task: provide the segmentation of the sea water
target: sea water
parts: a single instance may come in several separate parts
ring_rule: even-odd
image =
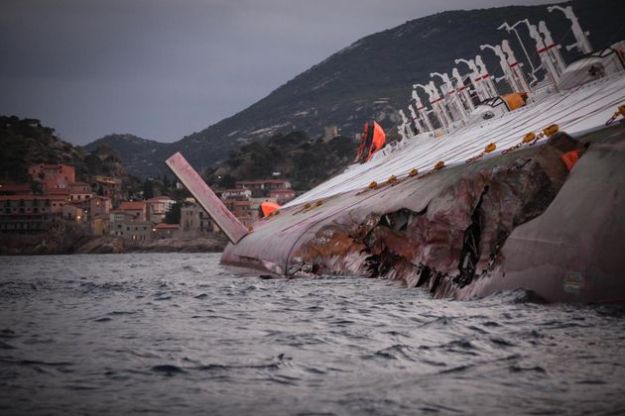
[[[494,415],[539,414],[625,414],[625,308],[616,306],[542,305],[521,291],[465,302],[432,299],[420,289],[408,289],[393,281],[353,277],[261,279],[258,273],[221,267],[218,254],[130,254],[21,257],[0,257],[0,415],[86,414],[307,415],[490,414]]]

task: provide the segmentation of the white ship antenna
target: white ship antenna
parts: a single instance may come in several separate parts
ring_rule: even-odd
[[[549,55],[555,63],[560,75],[564,70],[565,70],[566,66],[559,50],[561,45],[555,43],[547,26],[544,21],[540,21],[538,25],[538,31],[542,34],[544,38],[545,46]]]
[[[499,60],[499,63],[504,75],[500,78],[497,79],[497,80],[505,78],[512,87],[514,89],[516,83],[511,77],[507,61],[502,49],[500,45],[495,45],[495,46],[488,44],[480,45],[480,50],[484,51],[484,50],[488,49],[492,51],[496,55]]]
[[[427,108],[423,104],[417,92],[417,88],[422,88],[427,94],[428,92],[422,84],[414,84],[413,86],[412,97],[415,102],[415,110],[416,110],[414,115],[416,124],[419,129],[421,128],[421,122],[425,125],[428,131],[434,131],[433,127],[429,119],[428,112]],[[411,114],[413,111],[411,108]]]
[[[513,32],[516,36],[519,43],[524,53],[528,63],[530,65],[532,76],[535,82],[537,80],[534,74],[538,70],[534,66],[532,61],[526,48],[520,36],[520,35],[516,29],[516,26],[521,22],[518,22],[511,26],[506,22],[505,22],[497,28],[500,30],[505,29],[508,33]]]
[[[447,73],[432,72],[429,76],[433,78],[436,77],[440,78],[443,82],[447,89],[447,96],[448,94],[450,104],[453,104],[457,111],[457,115],[459,115],[462,120],[466,119],[468,114],[464,106],[458,97],[456,89],[453,84],[450,77]],[[453,117],[453,111],[452,114]]]
[[[551,57],[549,56],[548,51],[541,35],[538,30],[537,26],[532,24],[528,19],[523,19],[510,26],[511,29],[522,23],[525,24],[529,31],[529,35],[535,42],[535,46],[542,63],[542,66],[547,72],[548,77],[551,78],[552,83],[555,87],[559,79],[559,71],[554,64]],[[538,68],[531,73],[534,75]]]
[[[490,97],[498,96],[498,92],[496,87],[491,76],[488,71],[486,66],[482,59],[481,55],[477,54],[475,58],[475,62],[477,67],[479,68],[479,72],[482,78],[483,84],[485,89]]]
[[[574,48],[577,48],[581,53],[588,54],[594,51],[588,38],[590,34],[589,32],[582,29],[578,19],[573,10],[572,6],[562,7],[557,5],[556,5],[546,7],[549,12],[557,10],[563,13],[567,19],[571,20],[571,29],[576,40],[576,43],[566,46],[566,50],[569,51]]]
[[[424,86],[428,89],[428,93],[430,97],[430,103],[432,106],[435,113],[439,119],[442,125],[446,130],[451,126],[452,121],[448,114],[447,109],[444,102],[445,97],[441,95],[438,89],[432,80]]]
[[[475,109],[474,105],[467,87],[464,83],[464,81],[457,68],[454,67],[451,72],[452,76],[456,81],[456,90],[460,92],[465,101],[465,105],[468,106],[468,111],[471,112]]]
[[[463,63],[468,66],[471,71],[471,80],[475,88],[475,90],[480,100],[484,100],[488,97],[488,93],[484,90],[480,72],[475,63],[474,60],[470,59],[469,60],[461,58],[459,58],[454,61],[456,65]]]
[[[400,108],[399,113],[401,119],[401,123],[397,128],[399,134],[402,140],[402,141],[407,139],[406,129],[408,122],[408,121],[404,112],[401,108]]]
[[[437,94],[436,90],[431,88],[430,84],[414,84],[413,87],[415,90],[418,88],[422,89],[428,96],[428,100],[431,106],[435,116],[438,120],[441,126],[445,127],[445,121],[440,113],[438,109],[437,100],[441,97]],[[427,113],[424,117],[427,118]]]
[[[424,122],[420,116],[420,112],[419,114],[415,109],[415,104],[409,104],[408,108],[410,112],[412,121],[413,121],[418,132],[423,132],[433,130],[430,128],[424,128],[423,124],[425,123]],[[429,120],[427,120],[427,115],[424,115],[427,121],[425,124],[429,126]]]
[[[517,60],[515,55],[512,49],[509,44],[508,40],[504,39],[501,43],[501,48],[506,56],[507,62],[510,69],[513,75],[520,87],[520,91],[530,92],[530,88],[525,77],[525,74],[521,67],[521,63]],[[536,77],[532,74],[534,82],[537,82]]]

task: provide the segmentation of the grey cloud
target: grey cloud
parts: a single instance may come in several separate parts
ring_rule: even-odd
[[[5,0],[0,3],[0,105],[0,113],[40,118],[71,142],[83,144],[112,132],[127,132],[162,141],[173,141],[242,110],[301,72],[363,36],[398,25],[408,20],[448,9],[491,7],[520,2],[512,0],[449,0],[427,1],[401,0],[321,0],[317,1],[273,0],[170,0]]]

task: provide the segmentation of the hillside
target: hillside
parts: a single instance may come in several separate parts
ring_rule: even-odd
[[[74,163],[81,160],[84,156],[81,151],[70,144],[62,141],[54,135],[54,129],[42,126],[39,120],[33,119],[21,119],[15,116],[0,116],[0,155],[0,179],[19,182],[24,182],[28,180],[28,165],[34,163]]]
[[[337,137],[327,142],[320,140],[311,140],[304,132],[293,132],[285,135],[280,134],[245,145],[238,150],[233,152],[228,159],[207,172],[208,183],[224,188],[233,188],[235,180],[245,180],[267,178],[271,178],[274,173],[279,173],[281,177],[289,179],[296,190],[308,190],[340,172],[354,160],[354,142],[351,138]]]
[[[297,130],[306,132],[312,137],[320,137],[325,126],[336,125],[344,136],[350,136],[359,131],[365,119],[375,117],[387,130],[393,128],[398,121],[397,110],[408,105],[412,83],[429,81],[429,72],[446,72],[452,68],[454,59],[460,57],[469,58],[480,52],[479,45],[485,43],[496,43],[509,36],[496,28],[504,21],[513,22],[526,18],[536,23],[545,19],[556,40],[567,46],[574,41],[567,20],[559,13],[548,13],[545,5],[537,6],[520,6],[475,10],[451,11],[409,21],[397,27],[362,38],[291,80],[245,110],[203,130],[185,137],[177,142],[165,145],[143,142],[128,154],[117,149],[125,149],[126,144],[110,141],[111,147],[124,158],[133,158],[131,173],[143,176],[166,172],[164,160],[175,151],[181,151],[197,169],[203,170],[218,161],[226,159],[232,150],[246,144],[277,133],[285,133]],[[595,48],[602,48],[625,36],[623,21],[625,14],[625,3],[611,0],[573,0],[572,4],[584,28],[591,33],[590,40]],[[501,76],[497,61],[491,54],[483,53],[486,64],[497,76]],[[518,58],[523,56],[516,42],[512,40]],[[565,53],[565,58],[572,59],[573,55]]]
[[[88,154],[82,149],[60,139],[54,133],[54,129],[43,125],[36,119],[21,119],[15,116],[0,116],[0,172],[0,180],[23,182],[29,182],[28,169],[29,164],[44,163],[64,163],[74,165],[79,176],[90,175],[101,175],[125,177],[126,171],[122,163],[110,149],[102,148]]]
[[[173,151],[169,154],[168,151],[172,145],[141,138],[130,134],[110,134],[90,143],[83,148],[88,152],[92,152],[98,149],[110,149],[117,155],[130,174],[143,178],[160,176],[165,170],[164,161]]]

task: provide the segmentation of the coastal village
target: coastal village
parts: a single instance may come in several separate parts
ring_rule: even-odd
[[[191,238],[220,233],[219,229],[211,220],[202,207],[192,198],[175,200],[165,194],[146,198],[142,195],[129,196],[120,177],[92,176],[77,178],[75,166],[67,164],[33,164],[28,167],[29,183],[0,182],[0,234],[33,234],[46,232],[53,223],[60,221],[77,225],[89,236],[109,236],[137,243],[166,238]],[[288,179],[271,178],[263,180],[237,181],[233,189],[216,190],[223,202],[245,226],[249,226],[259,219],[259,207],[262,202],[269,201],[284,204],[296,196]],[[183,186],[177,182],[176,186],[179,190]],[[180,215],[171,215],[173,211],[178,211]]]

